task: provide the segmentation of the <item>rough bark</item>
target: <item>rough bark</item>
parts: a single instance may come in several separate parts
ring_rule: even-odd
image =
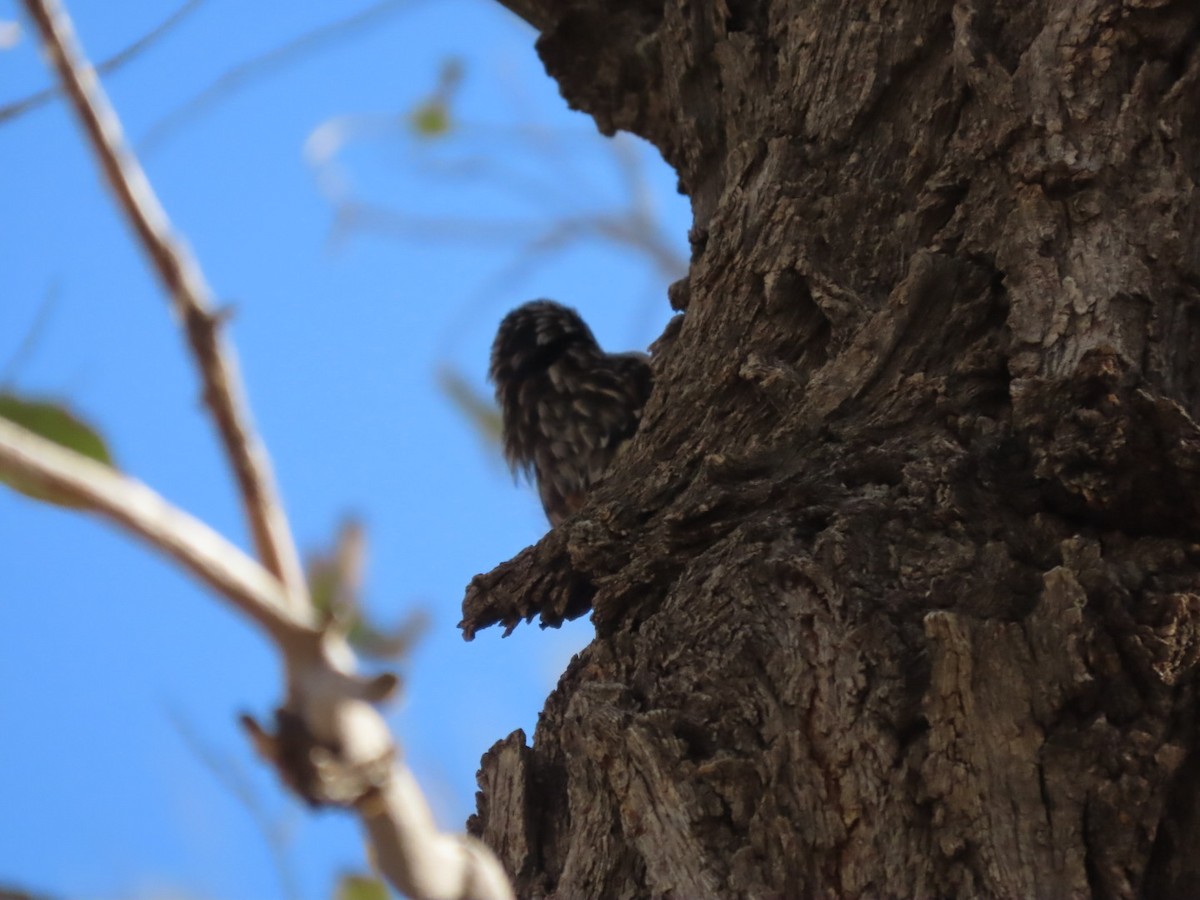
[[[1200,620],[1200,178],[1200,7],[1192,0],[625,0],[511,0],[541,32],[537,49],[570,104],[593,115],[602,131],[631,130],[658,145],[693,202],[692,266],[669,295],[680,312],[655,352],[656,387],[639,434],[583,510],[514,560],[473,582],[464,605],[464,630],[541,615],[547,625],[592,609],[598,637],[573,662],[546,706],[531,748],[517,732],[484,757],[476,832],[503,856],[524,897],[1200,897],[1200,749],[1195,712]]]

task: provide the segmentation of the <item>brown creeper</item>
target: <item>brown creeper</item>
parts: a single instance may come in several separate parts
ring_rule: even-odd
[[[553,527],[581,506],[591,485],[598,481],[614,458],[621,444],[635,433],[653,382],[647,355],[640,353],[609,354],[602,351],[588,327],[575,310],[549,300],[533,300],[515,309],[502,320],[492,348],[489,374],[502,412],[504,454],[512,470],[536,479],[543,507]]]

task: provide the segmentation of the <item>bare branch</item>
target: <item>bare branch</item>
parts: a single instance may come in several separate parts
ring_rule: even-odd
[[[523,241],[518,259],[486,282],[491,285],[510,280],[555,252],[587,239],[599,238],[641,253],[663,279],[677,280],[687,271],[687,259],[674,248],[658,221],[640,158],[631,141],[616,139],[603,143],[626,189],[626,204],[615,212],[558,213],[554,199],[578,207],[581,191],[589,186],[587,180],[569,169],[573,154],[564,151],[554,133],[523,126],[518,128],[472,127],[456,122],[452,130],[458,140],[471,135],[493,148],[498,140],[514,140],[521,149],[544,156],[548,164],[537,168],[558,177],[529,176],[519,169],[499,167],[488,157],[442,160],[418,154],[416,162],[433,177],[446,181],[473,180],[509,189],[523,200],[537,200],[546,212],[530,219],[477,221],[451,217],[430,217],[386,208],[357,198],[349,176],[338,162],[338,155],[351,141],[397,134],[410,136],[413,130],[406,116],[342,115],[327,120],[314,129],[305,143],[305,155],[320,189],[334,209],[331,244],[355,232],[371,231],[409,240]],[[476,293],[488,297],[494,289],[484,286]],[[431,143],[424,139],[415,142],[418,148]],[[436,142],[440,147],[451,142],[445,139]],[[571,185],[566,194],[561,186]]]
[[[402,890],[414,896],[433,898],[494,898],[504,900],[515,897],[503,869],[489,848],[479,840],[465,835],[438,834],[431,813],[415,779],[406,767],[397,764],[387,785],[377,793],[359,802],[358,810],[376,853],[376,863],[385,876]]]
[[[0,472],[50,491],[116,523],[174,559],[223,596],[282,645],[290,645],[312,625],[289,609],[279,582],[260,565],[199,520],[173,506],[147,486],[104,465],[40,437],[0,417]]]
[[[182,321],[204,385],[204,398],[214,417],[226,453],[236,476],[257,552],[265,567],[282,582],[289,603],[306,604],[306,589],[297,551],[273,481],[269,460],[256,435],[240,383],[234,353],[219,333],[220,318],[214,314],[210,291],[199,268],[186,246],[171,234],[170,223],[140,165],[127,146],[121,128],[96,75],[78,47],[69,20],[56,0],[24,0],[24,5],[40,31],[47,51],[80,118],[108,181],[170,295]]]
[[[389,672],[370,678],[357,675],[354,652],[334,622],[310,627],[315,616],[284,515],[273,491],[268,460],[249,424],[231,352],[221,341],[207,286],[195,261],[170,233],[169,224],[138,163],[123,141],[120,126],[90,67],[75,44],[69,19],[56,0],[25,0],[112,187],[172,297],[205,381],[205,394],[237,476],[263,566],[259,566],[210,529],[173,508],[145,486],[28,433],[12,423],[0,420],[0,472],[11,472],[35,487],[48,488],[108,517],[172,555],[266,629],[280,649],[286,673],[287,698],[276,712],[277,731],[271,733],[246,715],[242,720],[260,754],[274,764],[283,778],[310,803],[355,809],[372,840],[376,864],[400,891],[432,900],[511,900],[513,894],[500,863],[483,844],[471,838],[439,833],[414,777],[398,761],[390,729],[375,706],[395,693],[400,680]]]
[[[353,32],[373,24],[412,0],[382,0],[344,18],[323,25],[261,55],[235,66],[222,74],[211,84],[182,105],[156,122],[138,142],[138,147],[145,152],[161,143],[190,119],[198,115],[205,109],[260,77]]]
[[[399,890],[418,898],[509,900],[513,896],[502,868],[486,846],[468,837],[439,833],[414,776],[396,760],[388,727],[373,704],[395,691],[395,679],[385,676],[367,680],[353,674],[353,655],[338,634],[312,631],[309,622],[295,620],[286,606],[280,584],[259,565],[204,524],[176,508],[146,486],[0,418],[0,472],[54,492],[118,524],[175,559],[265,629],[281,649],[288,674],[289,696],[285,714],[301,722],[318,751],[325,750],[326,767],[337,766],[340,778],[360,778],[363,771],[380,773],[361,785],[354,781],[338,804],[355,807],[374,844],[376,863]],[[295,752],[282,735],[277,737],[252,726],[260,752],[287,774],[289,752]],[[328,778],[319,757],[306,746],[305,761],[316,779]],[[321,802],[334,802],[326,790]]]
[[[364,771],[379,773],[361,786],[354,780],[339,804],[355,808],[372,840],[377,864],[398,889],[417,898],[508,900],[513,896],[502,868],[486,846],[468,837],[440,833],[412,774],[396,760],[388,727],[372,704],[395,690],[395,678],[362,679],[352,673],[353,657],[340,635],[312,631],[310,623],[292,619],[279,583],[259,565],[204,524],[174,507],[145,485],[0,418],[0,472],[61,495],[113,521],[175,559],[266,630],[283,652],[289,682],[288,714],[300,721],[318,751],[325,750],[326,767],[338,766],[340,777],[360,778]],[[290,747],[283,736],[272,736],[252,725],[260,751],[283,770]],[[326,777],[319,755],[305,753],[315,779]]]
[[[35,313],[34,321],[30,326],[17,348],[0,373],[0,392],[7,390],[15,381],[22,368],[32,356],[41,340],[45,330],[58,303],[59,297],[59,287],[57,282],[52,282],[48,287]]]
[[[98,63],[95,68],[98,74],[109,74],[134,59],[168,33],[202,4],[205,0],[187,0],[169,16],[153,29],[112,56]],[[0,106],[0,124],[47,104],[62,93],[61,87],[56,85],[31,94],[19,100]]]

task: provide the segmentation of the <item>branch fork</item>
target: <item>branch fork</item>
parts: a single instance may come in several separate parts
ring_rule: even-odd
[[[318,621],[266,452],[253,427],[232,348],[220,333],[225,314],[214,306],[200,266],[171,228],[168,218],[131,149],[95,73],[78,46],[68,16],[57,0],[23,0],[112,190],[172,300],[201,376],[203,395],[237,482],[258,562],[216,532],[132,478],[0,418],[0,473],[52,490],[86,510],[110,520],[176,560],[265,632],[283,658],[288,693],[271,731],[245,715],[241,719],[257,750],[307,802],[354,809],[374,847],[374,863],[397,889],[410,896],[435,900],[510,900],[514,895],[501,865],[484,845],[470,837],[440,833],[417,783],[398,758],[397,745],[376,705],[397,693],[400,679],[390,673],[368,678],[357,673],[354,654],[335,621]]]

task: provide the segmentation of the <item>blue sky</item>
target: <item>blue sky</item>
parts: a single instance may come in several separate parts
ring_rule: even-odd
[[[401,4],[363,29],[231,91],[145,148],[143,163],[177,229],[191,243],[218,297],[234,309],[231,337],[301,547],[322,546],[350,511],[366,520],[370,543],[367,596],[372,615],[388,624],[421,606],[434,622],[409,667],[406,699],[388,715],[444,826],[458,829],[473,807],[479,755],[518,726],[531,734],[544,698],[593,629],[586,618],[556,632],[526,626],[504,641],[494,629],[465,644],[455,628],[466,582],[538,539],[547,527],[532,491],[515,487],[498,457],[436,388],[438,366],[452,365],[482,389],[494,326],[508,309],[533,296],[552,296],[577,306],[612,350],[646,346],[667,322],[666,277],[638,250],[597,239],[550,242],[552,250],[522,262],[522,247],[566,218],[620,212],[630,202],[624,167],[588,118],[569,112],[534,55],[532,30],[486,0],[430,0]],[[253,756],[234,719],[241,710],[266,717],[281,695],[277,662],[262,639],[222,604],[167,563],[104,524],[0,491],[0,610],[0,803],[7,824],[0,842],[0,882],[67,897],[267,898],[285,895],[261,822],[287,833],[285,856],[302,898],[328,897],[337,873],[365,867],[361,837],[347,815],[301,811]],[[0,125],[0,371],[13,389],[67,401],[105,434],[120,466],[245,547],[239,507],[166,301],[110,201],[65,106],[57,102]],[[339,3],[205,1],[173,32],[104,82],[135,141],[233,67],[351,11]],[[336,160],[348,191],[407,223],[397,231],[367,227],[333,233],[333,205],[303,153],[313,129],[333,119],[353,126]],[[69,3],[85,47],[94,60],[113,54],[163,20],[176,4],[138,0],[121,4]],[[665,241],[682,257],[689,214],[671,173],[650,147],[628,141]],[[455,57],[465,65],[449,137],[426,147],[398,122],[435,89],[442,64]],[[27,31],[16,46],[0,52],[0,107],[49,83]],[[31,352],[10,366],[41,310],[47,311]],[[0,22],[21,18],[15,3],[0,2]],[[214,767],[253,798],[249,804],[214,773]]]

